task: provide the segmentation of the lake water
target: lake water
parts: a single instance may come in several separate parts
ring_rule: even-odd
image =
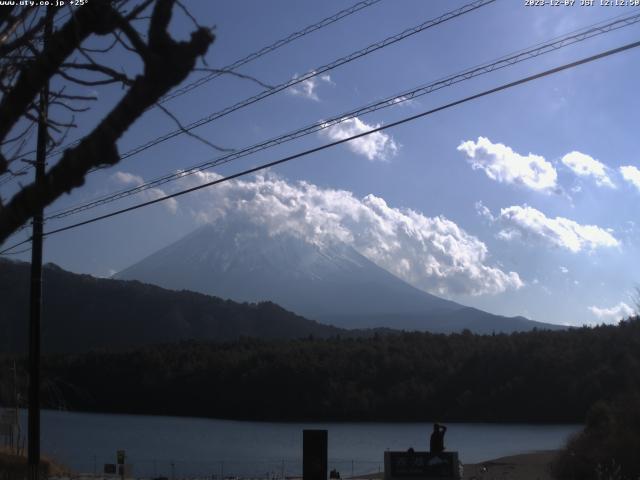
[[[197,418],[75,413],[71,412],[42,411],[42,451],[77,471],[90,473],[101,472],[105,463],[115,463],[117,449],[126,449],[127,463],[132,463],[135,476],[199,477],[270,476],[295,475],[301,473],[302,431],[306,428],[328,429],[330,468],[337,468],[343,476],[383,470],[383,455],[385,450],[427,449],[432,425],[425,423],[282,423],[234,421]],[[473,424],[449,423],[445,441],[446,449],[459,451],[462,463],[471,463],[507,455],[562,447],[569,435],[581,429],[580,425]],[[26,411],[22,420],[26,426]]]

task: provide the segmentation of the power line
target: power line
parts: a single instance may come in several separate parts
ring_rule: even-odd
[[[32,241],[32,237],[30,237],[20,242],[16,243],[11,246],[4,249],[4,250],[0,251],[0,255],[7,255],[23,253],[23,251],[17,252],[13,252],[13,253],[10,251],[20,246]],[[25,252],[31,250],[31,248],[24,250]]]
[[[121,199],[207,169],[224,164],[255,153],[336,125],[345,121],[419,97],[460,82],[516,64],[614,30],[640,22],[640,13],[620,19],[602,25],[587,27],[579,30],[574,34],[556,38],[550,42],[537,44],[532,48],[526,49],[501,57],[496,61],[476,66],[453,75],[368,105],[298,129],[287,134],[264,141],[189,168],[185,170],[168,174],[138,186],[107,195],[90,202],[55,212],[47,216],[46,220],[60,219],[83,211]]]
[[[492,3],[497,0],[476,0],[457,9],[448,12],[436,18],[428,20],[420,24],[377,42],[310,71],[243,100],[191,123],[182,128],[174,130],[136,147],[120,155],[121,160],[131,157],[158,144],[216,120],[242,108],[246,107],[291,87],[353,61],[364,56],[428,29]],[[54,155],[63,152],[69,146],[65,146],[51,154]],[[91,171],[99,170],[99,167]]]
[[[1,254],[4,255],[18,255],[31,251],[31,247],[30,246],[26,248],[18,251],[12,252],[3,251]],[[32,239],[32,237],[29,237],[24,243],[30,242]],[[12,247],[15,248],[15,247],[16,246]]]
[[[161,197],[80,222],[56,229],[44,233],[45,236],[49,236],[145,207],[176,197],[222,183],[299,158],[357,139],[401,125],[465,103],[474,100],[502,91],[585,64],[616,54],[639,47],[640,41],[637,41],[612,49],[529,76],[499,86],[432,109],[402,119],[346,138],[329,143],[270,162],[209,182]],[[1,251],[0,255],[28,242],[30,238]]]
[[[433,19],[428,20],[416,26],[406,29],[399,33],[354,52],[308,72],[243,100],[191,123],[182,128],[171,131],[144,144],[138,146],[120,155],[121,160],[134,156],[158,144],[216,120],[271,96],[293,86],[334,69],[428,29],[495,2],[497,0],[476,0],[454,10],[447,12]],[[59,154],[68,148],[82,141],[78,140],[51,152],[51,156]],[[101,169],[103,167],[96,167],[88,172],[92,173]]]
[[[15,172],[11,173],[7,171],[0,175],[0,177],[6,175],[5,178],[0,179],[0,187],[12,181],[20,176],[24,174],[28,171],[33,168],[33,165],[27,164]]]
[[[350,7],[341,11],[314,24],[308,26],[301,30],[281,39],[222,68],[220,72],[214,72],[180,88],[166,95],[159,100],[159,104],[182,95],[220,76],[226,71],[234,70],[243,65],[292,42],[308,34],[325,27],[339,20],[381,1],[382,0],[366,0],[357,3]]]
[[[363,0],[349,7],[291,34],[272,43],[235,61],[228,65],[172,92],[167,94],[158,101],[158,103],[163,103],[180,96],[228,72],[236,69],[261,57],[295,41],[313,32],[321,29],[362,10],[382,1],[380,0]],[[51,152],[49,156],[57,155],[72,146],[80,144],[81,138]],[[15,173],[23,173],[33,167],[31,165],[27,165]],[[32,151],[19,155],[16,159],[22,158],[36,152]],[[71,14],[69,12],[59,18],[62,19]],[[8,182],[5,178],[4,182],[0,181],[0,186]],[[9,181],[14,177],[8,177]]]
[[[129,158],[158,144],[216,120],[240,109],[246,107],[271,96],[284,90],[341,66],[428,29],[495,2],[497,0],[476,0],[457,9],[453,10],[396,34],[324,65],[311,70],[306,73],[243,100],[191,123],[182,128],[174,130],[130,150],[121,155],[121,159]]]

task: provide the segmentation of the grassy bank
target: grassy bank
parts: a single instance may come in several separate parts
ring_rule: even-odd
[[[17,455],[15,450],[4,447],[0,447],[0,480],[22,480],[27,478],[27,460],[26,453],[21,455]],[[50,476],[66,476],[70,475],[70,469],[58,463],[51,459],[44,457],[41,462],[41,471],[43,477]]]

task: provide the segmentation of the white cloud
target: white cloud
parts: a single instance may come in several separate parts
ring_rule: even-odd
[[[354,153],[365,156],[369,160],[387,160],[397,154],[399,146],[391,136],[382,131],[379,131],[350,141],[346,144]],[[337,141],[380,127],[380,124],[368,125],[355,116],[323,130],[320,133],[333,141]]]
[[[117,171],[116,173],[112,174],[111,179],[117,183],[121,185],[131,185],[138,186],[144,183],[143,177],[127,172]]]
[[[321,101],[316,91],[319,85],[323,83],[331,85],[335,85],[329,74],[320,74],[306,79],[290,87],[289,91],[292,95],[301,96],[316,101]],[[297,78],[297,73],[293,78]]]
[[[495,219],[489,208],[484,205],[482,201],[477,201],[475,204],[475,208],[478,215],[484,218],[485,218],[491,222],[493,222]]]
[[[214,222],[223,217],[263,225],[272,236],[282,233],[292,234],[321,246],[336,241],[349,243],[364,256],[418,288],[441,295],[471,295],[494,294],[522,287],[523,283],[516,272],[507,272],[488,264],[488,251],[485,244],[445,217],[427,217],[416,211],[391,207],[381,198],[370,194],[359,200],[350,191],[325,189],[306,182],[292,183],[274,176],[258,176],[250,180],[236,180],[224,183],[203,193],[207,197],[199,205],[207,204],[206,208],[195,209],[194,214],[200,222]],[[219,178],[215,173],[198,173],[198,183]],[[194,182],[196,176],[191,176],[189,182]]]
[[[417,101],[405,96],[401,96],[394,98],[391,103],[394,105],[400,104],[404,106],[414,106],[417,102]]]
[[[144,180],[141,176],[129,173],[130,172],[117,171],[109,177],[113,182],[121,186],[135,187],[144,184]],[[140,194],[145,200],[154,200],[166,196],[166,192],[161,189],[157,188],[150,188],[142,191]],[[175,198],[171,198],[159,203],[161,203],[170,213],[175,214],[177,211],[178,203]]]
[[[566,274],[569,272],[568,268],[564,266],[560,266],[559,268],[561,272],[561,273]]]
[[[499,237],[505,240],[511,240],[517,238],[534,238],[565,249],[575,253],[585,250],[593,250],[597,248],[612,247],[617,247],[621,244],[609,231],[594,225],[583,225],[563,217],[550,218],[537,209],[525,205],[523,206],[513,206],[502,209],[497,219],[505,228],[499,233]]]
[[[624,302],[621,302],[614,306],[609,308],[602,308],[594,306],[589,306],[588,310],[600,320],[608,323],[617,322],[622,319],[634,315],[634,309]]]
[[[477,143],[471,140],[461,143],[456,149],[465,153],[468,161],[474,170],[482,169],[488,177],[501,183],[514,184],[520,185],[536,191],[547,192],[558,192],[557,173],[553,165],[541,156],[529,153],[526,157],[515,152],[509,147],[500,143],[492,143],[488,138],[479,137]]]
[[[624,179],[625,180],[630,183],[634,186],[640,191],[640,171],[637,167],[633,166],[621,166],[620,171]]]
[[[611,188],[616,188],[608,174],[608,167],[599,161],[588,155],[575,151],[573,151],[563,156],[561,160],[563,164],[570,168],[576,175],[583,177],[593,177],[598,186],[605,186]]]

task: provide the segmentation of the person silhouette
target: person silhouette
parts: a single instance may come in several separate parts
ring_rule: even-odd
[[[430,438],[430,453],[441,453],[445,450],[444,443],[444,436],[447,430],[446,426],[435,423],[434,422],[433,431]]]

